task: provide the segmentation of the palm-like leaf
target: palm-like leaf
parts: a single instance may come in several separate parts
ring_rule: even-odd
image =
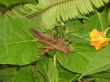
[[[100,7],[104,5],[104,4],[109,2],[109,0],[39,0],[39,3],[36,5],[27,4],[23,6],[22,5],[18,6],[13,9],[12,10],[11,12],[7,12],[8,17],[9,16],[16,17],[25,17],[33,19],[38,22],[36,23],[38,24],[37,27],[39,27],[43,30],[48,29],[50,29],[55,26],[57,20],[57,22],[60,22],[61,20],[63,21],[73,18],[74,18],[80,15],[81,14],[87,14],[95,9],[92,8],[94,7],[98,8]]]

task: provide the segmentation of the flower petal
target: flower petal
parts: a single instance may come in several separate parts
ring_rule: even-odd
[[[103,32],[98,31],[97,29],[93,29],[90,33],[90,41],[91,45],[95,47],[97,51],[98,50],[99,50],[103,47],[107,46],[109,43],[110,39],[105,36]]]

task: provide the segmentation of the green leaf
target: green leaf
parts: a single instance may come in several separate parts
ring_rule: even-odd
[[[96,82],[110,82],[110,79],[98,78],[93,78],[93,82],[95,81]],[[91,80],[90,82],[92,82]]]
[[[26,17],[34,20],[35,21],[39,22],[37,26],[42,30],[44,31],[47,30],[52,29],[55,25],[56,27],[56,23],[58,22],[61,22],[62,20],[65,21],[70,19],[75,18],[78,16],[78,18],[81,14],[85,15],[83,14],[87,14],[91,12],[92,11],[94,11],[93,7],[94,5],[97,9],[98,8],[104,5],[104,4],[109,2],[109,0],[53,0],[55,1],[51,0],[39,0],[39,1],[38,5],[27,4],[23,6],[18,6],[13,9],[12,10],[11,12],[7,12],[6,16],[7,15],[11,17]]]
[[[58,78],[59,78],[58,82],[72,82],[73,80],[77,80],[76,79],[79,75],[68,70],[64,68],[58,63],[57,63],[56,67],[57,65],[58,74]]]
[[[110,44],[109,46],[105,48],[99,52],[97,52],[97,54],[91,59],[87,65],[87,66],[82,74],[83,75],[87,75],[99,72],[110,69],[110,61],[109,63],[110,59],[110,54],[109,56],[110,52],[109,54]]]
[[[1,16],[0,19],[0,55],[1,53],[0,58],[0,64],[14,64],[21,65],[28,64],[35,61],[39,59],[38,55],[41,53],[41,49],[40,49],[42,44],[36,42],[32,36],[32,35],[29,31],[30,28],[35,28],[35,24],[33,22],[23,18],[13,19],[9,19],[6,17]]]
[[[110,69],[110,61],[109,63],[110,59],[109,54],[110,45],[99,52],[97,52],[90,46],[88,46],[84,44],[83,43],[81,47],[81,44],[77,44],[76,47],[74,44],[74,49],[76,50],[70,53],[71,54],[66,55],[62,53],[57,52],[56,55],[57,53],[57,58],[61,65],[65,67],[67,69],[73,72],[80,73],[82,73],[82,77],[83,76],[95,73],[109,69]]]
[[[89,33],[95,28],[96,28],[100,31],[104,32],[105,29],[108,28],[109,24],[108,23],[108,16],[106,15],[108,15],[106,11],[104,11],[100,13],[98,12],[94,13],[93,15],[89,16],[89,18],[85,20],[85,19],[82,21],[84,23],[81,23],[81,21],[77,20],[73,20],[68,22],[67,21],[65,25],[66,31],[65,31],[68,35],[64,35],[67,36],[69,35],[69,36],[68,39],[74,43],[85,43],[83,44],[87,43],[88,45],[89,41]]]
[[[43,75],[45,76],[45,81],[48,82],[63,82],[61,81],[66,82],[70,82],[74,80],[76,80],[77,76],[76,78],[77,74],[70,71],[69,71],[61,66],[58,62],[55,63],[55,59],[53,60],[51,58],[51,60],[48,58],[44,57],[43,59],[37,62],[36,67],[37,65],[37,70]],[[54,61],[54,63],[52,62],[53,61]]]
[[[16,74],[13,78],[12,82],[44,82],[42,75],[41,75],[38,73],[34,71],[36,70],[31,67],[23,67],[19,70],[18,70]]]
[[[73,72],[79,73],[83,74],[81,75],[83,76],[99,72],[104,71],[108,69],[110,69],[110,59],[109,54],[110,46],[109,44],[106,48],[102,48],[100,51],[96,51],[95,48],[90,45],[89,38],[89,34],[94,28],[98,29],[98,30],[103,32],[108,26],[107,16],[107,12],[103,11],[102,13],[93,13],[95,14],[91,16],[87,19],[89,20],[84,20],[83,23],[85,24],[83,24],[80,22],[76,21],[74,22],[72,21],[66,24],[66,28],[67,28],[66,30],[70,36],[69,38],[71,39],[68,39],[72,42],[70,46],[73,48],[73,51],[70,53],[66,55],[60,52],[58,52],[56,53],[57,57],[58,60],[61,65],[67,69]]]
[[[62,53],[58,52],[56,53],[58,61],[59,61],[61,65],[65,67],[67,69],[73,72],[79,73],[83,73],[83,70],[84,72],[86,65],[87,67],[87,64],[94,55],[95,55],[96,51],[94,48],[89,45],[85,44],[76,44],[71,46],[74,46],[74,51],[66,55]]]
[[[58,71],[55,65],[52,61],[52,60],[49,59],[45,57],[46,58],[44,58],[41,60],[37,62],[36,66],[39,72],[44,75],[47,80],[47,82],[57,82],[58,80]]]
[[[101,72],[99,73],[95,73],[97,74],[90,75],[90,77],[102,78],[106,79],[110,79],[110,72]]]
[[[16,68],[6,68],[4,69],[0,69],[0,81],[7,82],[12,82],[12,79],[16,73]]]
[[[29,3],[35,3],[33,4],[37,3],[36,0],[9,0],[11,1],[7,0],[0,0],[0,4],[5,5],[7,7],[13,6],[14,5],[19,4],[22,3],[20,4]]]
[[[68,40],[72,42],[77,44],[78,43],[89,43],[89,32],[88,34],[89,29],[92,29],[87,27],[86,27],[78,20],[71,20],[73,21],[66,22],[65,26],[66,30],[65,33],[66,31],[67,35],[64,35],[68,37]],[[89,25],[89,24],[88,23],[88,25]],[[71,37],[71,38],[70,39],[70,37]]]

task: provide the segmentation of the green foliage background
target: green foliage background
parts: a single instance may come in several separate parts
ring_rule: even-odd
[[[110,54],[109,49],[110,51],[110,45],[104,48],[97,52],[94,47],[91,46],[89,40],[89,33],[95,28],[103,32],[106,28],[110,27],[110,1],[108,0],[38,0],[40,1],[32,0],[0,0],[1,7],[0,20],[0,74],[0,81],[7,82],[81,82],[86,82],[87,79],[89,79],[89,82],[110,82]],[[40,31],[45,32],[51,36],[55,35],[59,38],[63,39],[69,43],[70,41],[70,46],[73,50],[72,52],[67,55],[63,53],[53,50],[48,53],[49,54],[41,57],[39,57],[39,55],[42,51],[41,47],[45,45],[45,44],[37,42],[35,40],[33,36],[29,31],[30,27]],[[107,36],[110,37],[110,31],[108,31]],[[4,14],[4,11],[1,10],[6,10]]]

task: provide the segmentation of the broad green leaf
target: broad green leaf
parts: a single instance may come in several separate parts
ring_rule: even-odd
[[[0,69],[0,81],[7,82],[12,82],[12,79],[16,73],[16,68],[6,68],[4,69]]]
[[[85,45],[86,44],[82,44],[82,47],[81,44],[77,44],[76,46],[74,45],[73,44],[74,48],[75,51],[71,52],[70,54],[66,55],[62,53],[57,52],[56,55],[57,53],[57,58],[61,65],[65,67],[67,69],[73,72],[82,73],[83,76],[95,73],[109,69],[110,69],[110,64],[109,60],[110,62],[110,57],[108,56],[110,56],[108,52],[109,52],[110,46],[109,46],[106,48],[105,48],[99,52],[96,52],[94,48],[93,50],[93,47]]]
[[[76,78],[77,74],[74,73],[69,71],[61,66],[58,62],[54,63],[52,61],[51,62],[49,58],[43,58],[42,60],[38,61],[36,66],[37,66],[38,71],[45,76],[45,78],[46,82],[70,82],[76,79],[77,77]]]
[[[71,82],[75,80],[76,80],[79,75],[68,70],[64,68],[58,63],[55,65],[57,66],[58,74],[58,78],[59,78],[58,82]]]
[[[70,53],[66,55],[60,52],[58,52],[56,53],[58,61],[59,61],[59,63],[67,69],[73,72],[79,73],[83,73],[83,70],[84,72],[86,65],[87,67],[87,64],[90,60],[96,53],[95,49],[89,45],[85,44],[76,44],[71,46],[74,46],[74,48],[73,52]]]
[[[69,45],[73,47],[73,51],[67,55],[64,54],[59,52],[56,53],[57,57],[58,60],[61,65],[67,69],[73,72],[82,73],[82,77],[83,76],[95,73],[109,69],[110,69],[110,59],[109,55],[110,45],[109,45],[105,48],[102,49],[98,51],[94,50],[96,49],[90,45],[89,38],[89,33],[95,28],[99,30],[100,31],[104,32],[104,30],[108,27],[107,12],[103,11],[102,13],[94,13],[93,15],[89,16],[88,20],[84,20],[83,23],[82,25],[82,23],[77,21],[73,22],[70,21],[70,22],[66,24],[67,29],[66,29],[68,33],[70,36],[70,40],[72,43],[73,44]]]
[[[37,62],[36,66],[39,72],[44,75],[47,80],[47,82],[57,82],[58,80],[58,71],[55,65],[52,60],[49,59],[45,57],[46,58],[44,58],[41,60]]]
[[[38,73],[34,71],[36,70],[31,67],[22,67],[21,69],[17,71],[16,75],[13,77],[12,82],[44,82],[42,75],[41,75]]]
[[[21,65],[28,64],[35,61],[39,59],[38,56],[41,52],[41,48],[40,50],[42,44],[36,42],[33,37],[31,33],[29,31],[30,28],[34,28],[36,27],[34,23],[33,22],[23,18],[19,19],[9,19],[6,17],[1,16],[0,19],[0,64],[14,64]]]
[[[88,62],[86,67],[83,73],[81,74],[83,75],[87,75],[95,73],[106,70],[110,69],[110,61],[109,63],[110,59],[110,54],[109,56],[110,52],[109,54],[110,46],[109,44],[109,46],[105,48],[99,52],[97,52],[95,56]]]

